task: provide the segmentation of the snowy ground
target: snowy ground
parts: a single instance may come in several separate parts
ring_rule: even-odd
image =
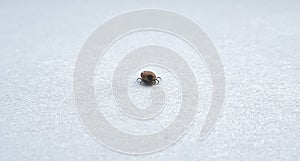
[[[120,160],[156,161],[177,160],[193,161],[202,160],[300,160],[300,7],[300,1],[259,1],[198,1],[193,2],[155,1],[78,1],[7,1],[0,1],[0,55],[0,160],[103,160],[107,161]],[[74,68],[78,52],[87,38],[104,22],[121,13],[144,8],[156,8],[170,10],[190,18],[200,25],[210,36],[218,51],[224,66],[226,81],[226,95],[222,114],[214,129],[207,138],[199,140],[199,131],[207,110],[211,89],[208,82],[207,73],[202,63],[196,63],[191,50],[179,41],[157,33],[147,33],[131,35],[114,46],[105,56],[99,66],[101,70],[96,70],[96,87],[97,99],[104,100],[109,104],[110,93],[106,87],[113,69],[109,67],[117,63],[118,57],[117,52],[146,43],[154,42],[168,46],[172,46],[183,53],[191,53],[184,56],[194,67],[200,90],[203,90],[202,110],[200,110],[196,120],[189,132],[175,144],[162,151],[146,155],[129,155],[113,151],[100,144],[91,137],[81,123],[74,105],[72,81]],[[172,94],[178,92],[171,87],[178,86],[175,78],[169,75],[169,81],[161,84],[170,94],[167,105],[175,107],[174,111],[165,111],[166,116],[144,126],[136,122],[131,122],[120,114],[115,114],[113,106],[106,106],[104,114],[113,125],[129,133],[146,133],[158,131],[173,119],[172,112],[176,113],[178,97]],[[136,104],[149,104],[148,93],[133,86],[129,95]],[[159,42],[167,37],[170,41]],[[161,70],[161,74],[168,72]]]

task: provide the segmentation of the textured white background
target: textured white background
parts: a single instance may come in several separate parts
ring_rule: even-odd
[[[224,1],[203,1],[177,2],[169,0],[163,1],[58,1],[8,1],[0,1],[0,146],[0,160],[100,160],[111,161],[115,160],[144,161],[156,160],[160,161],[173,160],[183,160],[188,161],[205,160],[300,160],[300,18],[300,1],[237,1],[230,0]],[[112,151],[97,143],[84,129],[74,108],[72,88],[72,76],[77,54],[80,48],[91,33],[99,26],[114,16],[128,11],[143,8],[156,8],[165,9],[179,13],[192,19],[208,32],[218,51],[225,68],[226,86],[226,96],[223,111],[214,131],[204,140],[198,140],[201,121],[205,116],[206,109],[200,110],[198,117],[200,121],[195,123],[189,133],[174,145],[163,151],[149,155],[139,156],[127,155]],[[142,97],[136,102],[148,104],[147,93],[134,89],[130,95],[132,99],[142,93]],[[99,97],[111,97],[100,92],[107,89],[100,83],[96,83]],[[170,75],[170,81],[164,81],[166,87],[172,87],[176,82]],[[204,85],[209,96],[209,83],[205,84],[205,77],[200,80],[199,86]],[[137,39],[140,43],[154,39],[150,34],[144,39]],[[116,60],[112,54],[107,56],[106,63],[110,63]],[[153,124],[143,130],[159,130]],[[179,50],[189,51],[184,46],[176,45]],[[198,72],[205,76],[206,70],[200,68]],[[117,126],[122,126],[122,120],[113,124]],[[173,101],[169,99],[169,105],[177,101],[175,96]],[[134,44],[132,38],[125,46]],[[105,75],[99,75],[99,79],[106,80]],[[128,128],[128,132],[134,132],[134,128]],[[193,60],[191,56],[186,55],[186,59]],[[119,51],[117,47],[111,50]]]

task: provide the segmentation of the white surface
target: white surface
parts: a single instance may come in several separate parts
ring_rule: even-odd
[[[202,160],[300,160],[300,44],[300,3],[296,1],[258,1],[234,1],[189,2],[174,3],[174,1],[125,1],[121,4],[115,2],[85,1],[53,1],[49,2],[27,1],[0,1],[0,56],[0,160],[132,160],[162,160],[183,160],[187,161]],[[200,110],[198,117],[200,121],[195,123],[189,133],[174,145],[163,151],[149,155],[137,156],[127,155],[112,151],[97,143],[84,129],[74,108],[72,88],[72,76],[77,54],[81,46],[92,32],[100,25],[114,16],[128,11],[143,8],[157,8],[170,10],[191,18],[207,31],[217,48],[225,68],[226,84],[226,96],[223,111],[214,131],[204,141],[197,138],[201,122],[207,109]],[[115,60],[113,56],[107,55],[107,62]],[[141,97],[147,105],[147,92]],[[181,46],[175,45],[181,50],[188,50]],[[134,132],[134,128],[128,128],[129,132]],[[149,36],[145,40],[153,40]],[[103,88],[100,83],[99,90]],[[137,97],[131,93],[132,98]]]

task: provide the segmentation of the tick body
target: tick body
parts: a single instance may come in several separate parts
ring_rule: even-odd
[[[140,84],[144,83],[146,85],[154,85],[159,84],[159,80],[161,80],[161,78],[156,76],[154,72],[150,71],[144,71],[139,75],[142,77],[137,79],[137,80]]]

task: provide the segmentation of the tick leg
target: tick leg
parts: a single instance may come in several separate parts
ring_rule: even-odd
[[[156,79],[152,82],[155,82],[156,85],[159,84],[159,80],[157,79]]]
[[[161,77],[157,77],[156,79],[159,80],[157,79],[162,80]]]
[[[137,80],[135,81],[139,82],[140,85],[144,83],[144,82],[141,78],[137,78]]]
[[[137,78],[137,80],[136,81],[140,83],[142,82],[142,79],[141,78]]]
[[[156,85],[156,80],[153,80],[151,83],[151,85]]]

